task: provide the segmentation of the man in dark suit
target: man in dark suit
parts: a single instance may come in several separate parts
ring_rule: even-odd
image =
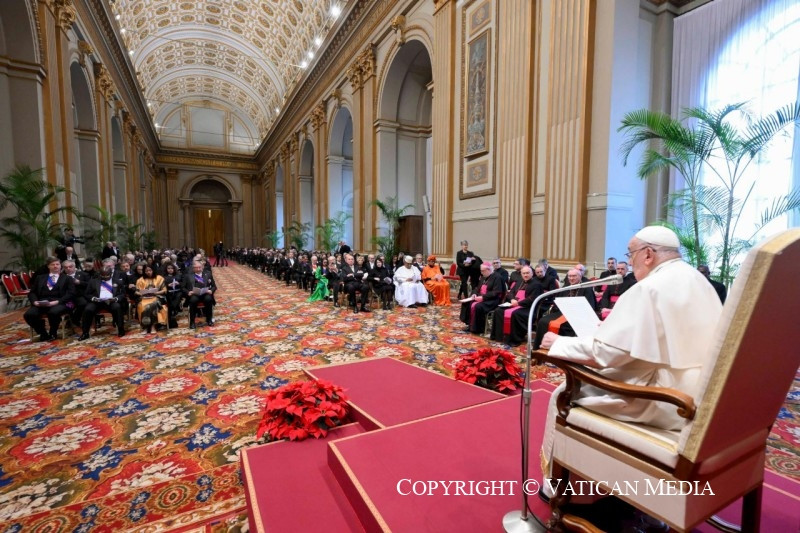
[[[477,285],[480,274],[480,266],[481,260],[473,252],[468,250],[468,241],[464,240],[460,242],[462,248],[456,253],[457,274],[461,279],[461,284],[459,289],[458,298],[462,298],[462,292],[465,299],[470,293],[470,289],[467,284],[469,280],[473,290]]]
[[[192,264],[193,272],[187,274],[184,279],[184,284],[183,288],[189,304],[189,325],[190,329],[196,329],[195,320],[197,312],[197,307],[199,303],[203,303],[204,307],[203,309],[207,326],[213,326],[213,307],[215,304],[214,294],[217,289],[212,275],[208,271],[204,271],[202,262],[196,261]]]
[[[106,259],[110,257],[115,255],[115,251],[113,246],[113,242],[108,241],[102,250],[101,255],[102,259]]]
[[[41,342],[52,340],[57,336],[58,330],[62,317],[68,310],[67,303],[72,302],[74,294],[74,284],[71,278],[61,273],[61,261],[55,257],[48,257],[46,264],[49,274],[37,276],[32,289],[28,296],[32,306],[24,313],[24,319],[37,333]],[[47,315],[50,328],[48,333],[44,324],[43,315]]]
[[[85,295],[90,277],[89,275],[76,269],[77,266],[75,262],[71,260],[62,261],[63,273],[72,280],[75,292],[72,303],[66,306],[72,307],[71,316],[73,324],[79,323],[81,317],[87,302]]]
[[[704,275],[714,288],[718,295],[722,303],[724,304],[727,296],[727,290],[726,286],[722,283],[715,280],[710,277],[710,268],[706,265],[700,265],[696,268],[700,273]]]
[[[98,312],[104,310],[111,312],[117,326],[119,338],[124,336],[124,318],[122,302],[126,302],[125,286],[115,282],[113,276],[113,265],[111,261],[105,261],[99,278],[91,279],[86,290],[86,297],[88,301],[82,315],[81,325],[82,333],[78,340],[82,341],[88,339],[91,326],[95,319]]]
[[[342,254],[343,257],[344,255],[345,254],[352,253],[352,250],[350,246],[346,244],[345,240],[341,240],[339,244],[338,250],[336,250],[336,252]]]
[[[503,282],[505,288],[507,289],[509,284],[509,280],[510,274],[506,269],[502,267],[501,259],[497,258],[493,260],[492,265],[495,273],[499,275]]]
[[[355,265],[354,257],[350,254],[345,255],[345,263],[341,269],[340,278],[344,285],[344,289],[348,296],[348,300],[349,306],[353,307],[356,314],[359,310],[356,303],[355,296],[356,291],[360,291],[360,310],[363,312],[370,312],[366,307],[367,300],[369,293],[369,285],[363,282],[363,274],[359,275],[359,271]]]

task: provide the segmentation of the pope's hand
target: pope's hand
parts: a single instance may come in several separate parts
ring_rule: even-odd
[[[540,347],[545,349],[549,349],[560,336],[552,332],[547,332],[544,336],[542,341]]]

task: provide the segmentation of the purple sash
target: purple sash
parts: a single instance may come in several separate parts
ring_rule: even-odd
[[[202,275],[199,275],[195,274],[194,277],[196,282],[201,283],[199,284],[203,285],[205,284]]]
[[[521,306],[517,305],[508,308],[504,311],[503,332],[505,335],[509,335],[511,332],[511,316],[515,310]],[[516,294],[514,299],[518,300],[524,299],[525,295],[525,289],[521,290],[518,290]]]
[[[105,288],[113,295],[113,286],[107,282],[103,281],[101,281],[101,286]]]

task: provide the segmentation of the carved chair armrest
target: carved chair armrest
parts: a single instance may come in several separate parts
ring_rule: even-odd
[[[540,350],[533,351],[532,357],[540,364],[545,362],[550,363],[564,371],[566,378],[566,388],[557,401],[559,415],[565,419],[569,411],[571,400],[580,387],[580,383],[585,383],[607,391],[634,398],[646,399],[666,402],[676,406],[678,415],[688,420],[692,420],[697,410],[692,397],[676,389],[660,387],[632,385],[610,379],[583,365],[562,359],[547,356],[547,350]]]

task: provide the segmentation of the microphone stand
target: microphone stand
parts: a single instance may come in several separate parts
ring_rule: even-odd
[[[533,347],[532,334],[532,322],[538,305],[545,297],[549,297],[555,294],[579,289],[605,285],[617,285],[623,283],[623,277],[618,274],[604,278],[575,285],[566,286],[542,293],[533,302],[528,316],[527,331],[527,352],[525,376],[522,395],[523,406],[522,421],[523,442],[522,451],[522,507],[521,511],[514,510],[505,514],[503,518],[503,528],[508,533],[526,533],[547,531],[546,526],[535,517],[531,521],[528,510],[527,495],[523,486],[528,478],[529,466],[529,450],[530,410],[532,393],[530,385],[531,363]]]

